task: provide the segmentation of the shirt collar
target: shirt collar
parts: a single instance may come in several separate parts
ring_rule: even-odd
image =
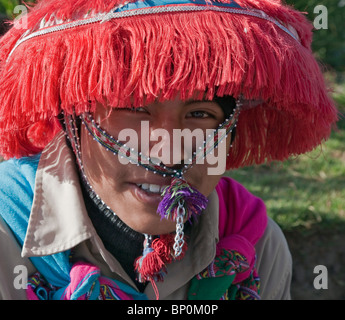
[[[22,251],[22,256],[38,256],[49,255],[69,249],[92,236],[95,232],[86,210],[83,199],[76,166],[72,152],[66,143],[64,134],[61,133],[43,150],[39,163],[36,175],[33,203],[29,220],[27,232]]]

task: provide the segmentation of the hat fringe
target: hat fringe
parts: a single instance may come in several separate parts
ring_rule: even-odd
[[[19,33],[15,31],[1,40],[0,45],[4,45],[0,53],[2,80],[0,86],[0,152],[6,158],[19,157],[36,153],[52,138],[59,128],[55,119],[63,109],[65,113],[94,111],[98,102],[116,107],[139,106],[159,100],[169,100],[180,94],[181,99],[211,99],[215,96],[232,95],[236,98],[243,94],[246,99],[261,99],[266,102],[254,109],[243,110],[239,119],[236,138],[228,160],[227,169],[270,160],[282,160],[292,154],[305,152],[316,146],[330,134],[330,123],[336,122],[336,110],[327,94],[321,72],[309,49],[310,25],[299,17],[290,14],[291,23],[301,36],[301,44],[274,27],[272,23],[257,18],[235,15],[222,15],[212,12],[165,14],[113,20],[105,23],[85,26],[35,38],[21,44],[6,63],[7,56],[18,39]],[[279,118],[282,125],[278,128],[274,125]],[[46,132],[45,136],[41,135],[42,130]]]

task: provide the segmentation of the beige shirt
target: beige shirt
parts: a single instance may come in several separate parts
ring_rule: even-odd
[[[35,269],[28,257],[49,255],[74,248],[75,258],[81,258],[99,266],[103,275],[119,280],[137,288],[116,259],[107,251],[92,224],[85,208],[73,157],[70,150],[64,142],[64,136],[60,135],[54,144],[50,144],[42,153],[36,175],[34,198],[25,240],[22,249],[17,243],[12,233],[0,217],[0,299],[26,299],[25,290],[18,286],[18,277],[23,270],[27,270],[28,275],[34,273]],[[209,198],[209,205],[197,224],[193,225],[189,242],[189,249],[183,259],[172,263],[167,266],[167,275],[164,281],[156,283],[159,294],[159,299],[186,299],[190,280],[211,263],[214,257],[218,240],[218,194],[214,191]],[[256,245],[257,259],[257,270],[261,280],[260,294],[262,299],[290,299],[290,286],[292,271],[292,259],[284,236],[277,224],[269,218],[267,227],[263,236]],[[156,299],[152,285],[148,284],[144,291],[149,299]]]

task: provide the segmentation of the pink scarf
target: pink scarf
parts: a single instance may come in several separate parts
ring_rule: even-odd
[[[234,283],[239,283],[248,277],[254,266],[256,255],[254,246],[264,233],[267,223],[266,207],[262,200],[249,193],[242,185],[228,177],[222,177],[216,188],[219,199],[219,237],[220,241],[217,245],[217,256],[221,249],[232,250],[236,251],[245,256],[250,266],[247,272],[237,273]]]

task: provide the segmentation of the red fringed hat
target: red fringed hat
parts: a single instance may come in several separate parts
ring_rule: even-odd
[[[0,152],[5,158],[26,156],[40,152],[60,128],[57,117],[61,112],[78,114],[94,110],[97,102],[106,102],[113,107],[138,106],[158,100],[172,99],[179,92],[181,99],[200,98],[212,99],[216,96],[230,95],[244,98],[245,103],[239,117],[235,140],[228,159],[227,169],[275,160],[283,160],[291,156],[309,151],[329,137],[332,125],[337,121],[337,112],[328,94],[321,71],[311,51],[312,26],[302,14],[276,0],[225,0],[221,1],[187,0],[141,0],[137,1],[101,0],[44,0],[35,5],[18,26],[14,26],[0,41]]]

